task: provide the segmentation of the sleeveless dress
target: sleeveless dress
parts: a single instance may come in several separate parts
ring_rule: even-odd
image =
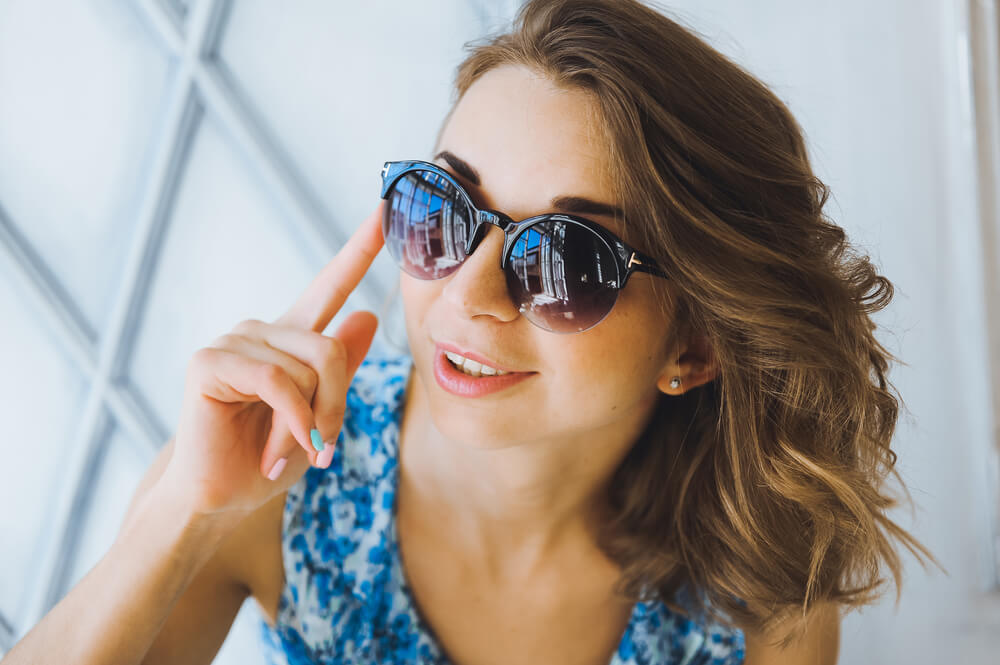
[[[412,364],[412,357],[373,347],[349,386],[344,422],[329,468],[310,467],[288,493],[282,519],[282,554],[285,580],[274,627],[262,619],[259,631],[266,661],[273,665],[409,663],[451,664],[431,628],[419,613],[401,563],[394,517],[398,475],[397,458],[399,429],[405,389]],[[705,620],[697,620],[677,614],[660,602],[639,602],[634,607],[629,622],[609,665],[737,665],[744,661],[744,636],[741,630]]]

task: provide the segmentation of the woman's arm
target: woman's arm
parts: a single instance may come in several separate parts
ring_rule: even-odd
[[[53,663],[77,665],[159,663],[210,663],[244,600],[251,592],[270,609],[277,604],[280,576],[280,519],[283,496],[311,464],[325,468],[331,463],[336,437],[342,425],[346,392],[374,337],[377,321],[370,312],[354,312],[341,323],[333,337],[322,333],[371,265],[382,244],[383,200],[292,306],[273,323],[249,319],[196,352],[188,363],[181,412],[175,434],[147,473],[113,546],[91,571],[10,652],[3,665]]]
[[[183,499],[159,478],[172,450],[170,441],[147,472],[115,542],[100,561],[7,655],[2,665],[53,663],[72,663],[80,665],[158,663],[211,663],[249,591],[226,570],[229,557],[216,556],[220,546],[242,520],[238,514],[224,513],[216,517],[196,516]],[[144,661],[152,643],[182,597],[185,611],[196,610],[197,616],[173,617],[192,627],[189,634],[169,645],[158,640],[156,653]]]
[[[838,660],[840,616],[837,606],[831,604],[814,609],[807,620],[804,632],[784,648],[779,647],[774,644],[777,638],[746,633],[746,652],[745,665],[835,665]]]

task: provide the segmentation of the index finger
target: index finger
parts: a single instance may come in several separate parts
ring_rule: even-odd
[[[386,201],[382,199],[374,212],[366,219],[337,253],[317,275],[288,311],[275,322],[321,333],[343,305],[349,295],[359,283],[383,245],[384,241],[381,228],[382,211]]]

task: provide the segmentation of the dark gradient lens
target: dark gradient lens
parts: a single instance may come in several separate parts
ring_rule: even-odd
[[[506,274],[510,294],[525,316],[535,324],[553,332],[566,333],[583,331],[601,321],[611,310],[616,300],[618,275],[616,260],[607,244],[594,232],[579,224],[560,221],[543,221],[530,227],[515,240]]]
[[[383,217],[383,233],[387,249],[400,267],[411,276],[421,279],[435,279],[443,277],[454,271],[466,258],[465,248],[472,226],[472,213],[465,200],[448,180],[430,171],[419,170],[409,172],[399,178],[392,187]]]

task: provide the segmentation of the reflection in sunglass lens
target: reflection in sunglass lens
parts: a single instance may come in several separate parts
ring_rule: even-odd
[[[545,221],[532,226],[518,237],[514,244],[507,272],[508,287],[512,297],[526,317],[537,325],[555,332],[565,333],[582,331],[596,324],[610,312],[616,299],[618,274],[616,259],[600,237],[582,225],[559,221]]]
[[[449,181],[430,171],[410,171],[399,178],[393,187],[383,217],[383,232],[386,246],[392,256],[404,271],[418,279],[437,279],[452,273],[466,258],[465,249],[472,226],[472,213],[465,200]]]

